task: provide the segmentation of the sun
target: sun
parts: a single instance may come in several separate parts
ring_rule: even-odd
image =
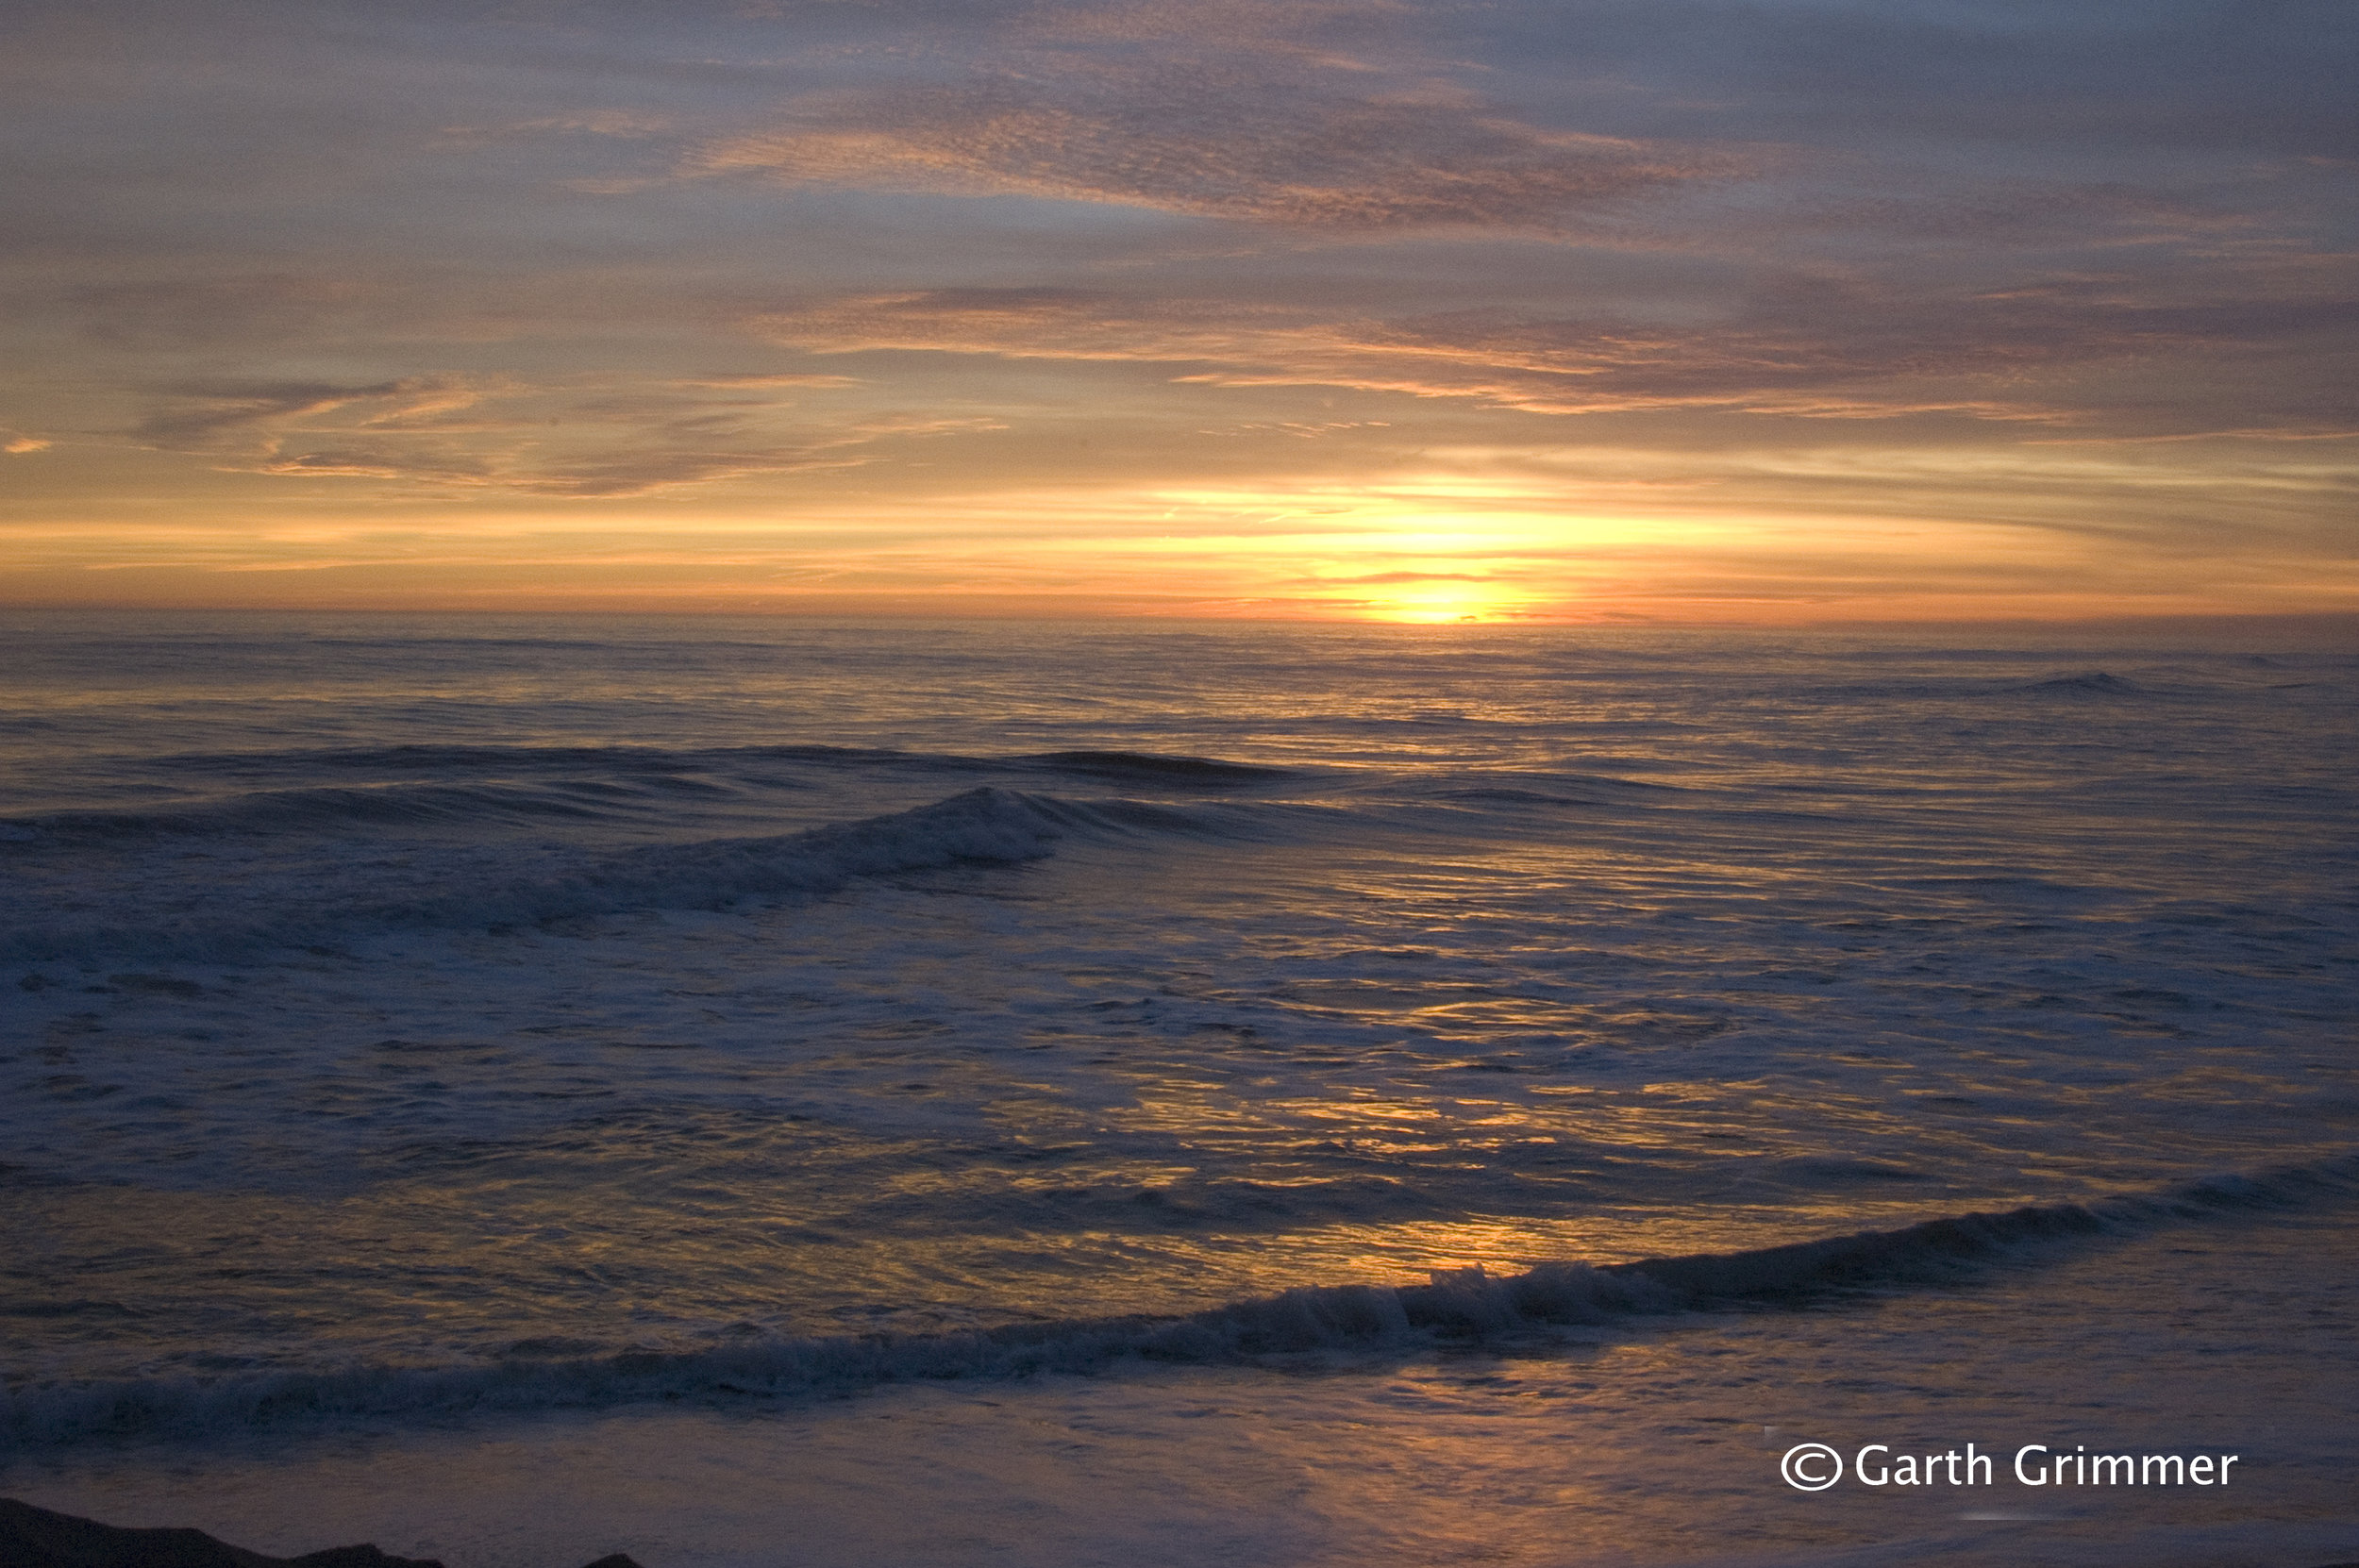
[[[1369,619],[1398,624],[1442,625],[1456,624],[1481,624],[1515,619],[1524,608],[1521,598],[1491,588],[1453,584],[1428,590],[1412,590],[1365,600],[1362,611]]]

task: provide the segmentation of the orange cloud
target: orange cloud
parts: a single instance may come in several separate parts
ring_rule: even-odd
[[[2082,382],[2094,373],[2167,353],[2238,352],[2264,341],[2297,347],[2335,330],[2350,304],[2339,291],[2269,300],[2203,300],[2171,304],[2032,294],[1934,296],[1800,277],[1761,291],[1710,319],[1675,324],[1608,318],[1543,318],[1481,309],[1393,319],[1344,316],[1297,305],[1054,289],[967,288],[853,295],[749,319],[747,328],[771,342],[826,355],[894,350],[1046,360],[1137,362],[1174,366],[1176,381],[1230,387],[1322,386],[1452,399],[1549,415],[1691,409],[1849,421],[1935,413],[1982,421],[2100,425],[2114,409]],[[2281,425],[2247,427],[2307,435],[2334,413],[2285,404]],[[2151,381],[2122,385],[2110,401],[2150,421],[2156,410]]]
[[[1184,299],[1139,300],[1076,291],[969,289],[856,296],[749,320],[747,327],[769,342],[824,355],[895,350],[1057,360],[1133,361],[1190,367],[1176,381],[1230,387],[1314,385],[1466,400],[1538,413],[1574,414],[1689,408],[1733,409],[1801,417],[1857,419],[1939,411],[1982,419],[2049,421],[2062,417],[2015,389],[2000,397],[1893,383],[1922,372],[1921,363],[1803,327],[1753,322],[1676,329],[1604,322],[1517,320],[1484,311],[1400,322],[1325,318],[1295,308]],[[2016,366],[2006,343],[1954,355],[1950,372]]]

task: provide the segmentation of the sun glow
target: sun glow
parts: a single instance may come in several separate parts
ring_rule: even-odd
[[[1628,619],[1767,623],[1839,617],[1954,619],[1999,613],[2046,617],[2350,606],[2350,582],[2322,568],[2299,580],[2289,565],[2194,589],[2152,563],[2107,557],[2079,511],[2009,524],[1807,506],[1757,489],[1738,464],[1705,488],[1600,502],[1585,469],[1510,484],[1422,469],[1313,483],[988,485],[946,491],[816,479],[793,509],[695,489],[622,502],[473,500],[463,507],[423,492],[348,513],[321,487],[259,509],[241,493],[192,500],[176,510],[86,507],[73,516],[26,515],[8,529],[15,554],[0,570],[0,596],[18,603],[382,609],[517,609],[945,615],[1248,617],[1443,626]],[[1880,459],[1896,473],[1923,456],[1895,447]]]
[[[1405,624],[1473,624],[1516,619],[1528,609],[1526,599],[1485,586],[1450,585],[1426,590],[1406,590],[1365,598],[1360,605],[1361,613],[1367,619]]]

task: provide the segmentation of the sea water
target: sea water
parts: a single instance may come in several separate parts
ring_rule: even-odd
[[[466,1568],[550,1567],[625,1548],[653,1568],[780,1563],[1847,1562],[2301,1564],[2358,1554],[2359,1114],[2351,1044],[2359,976],[2359,653],[2329,641],[2251,635],[1779,635],[1568,628],[19,614],[0,623],[0,1492],[125,1524],[191,1524],[278,1553],[363,1539]],[[2012,1466],[2031,1455],[2237,1456],[2225,1484],[2028,1484]],[[1813,1442],[1847,1464],[1824,1492],[1788,1485],[1780,1460]],[[1909,1454],[1937,1478],[1869,1482]]]

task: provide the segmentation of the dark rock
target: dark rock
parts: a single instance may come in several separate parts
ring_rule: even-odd
[[[308,1568],[443,1568],[438,1562],[390,1557],[372,1545],[338,1548],[291,1560],[269,1557],[229,1545],[193,1528],[130,1528],[112,1526],[9,1499],[0,1499],[0,1568],[281,1568],[293,1563]]]
[[[443,1568],[438,1560],[393,1557],[370,1544],[334,1547],[292,1558],[272,1557],[233,1546],[193,1528],[132,1528],[114,1526],[0,1497],[0,1568]],[[613,1553],[588,1568],[641,1568],[627,1555]]]

